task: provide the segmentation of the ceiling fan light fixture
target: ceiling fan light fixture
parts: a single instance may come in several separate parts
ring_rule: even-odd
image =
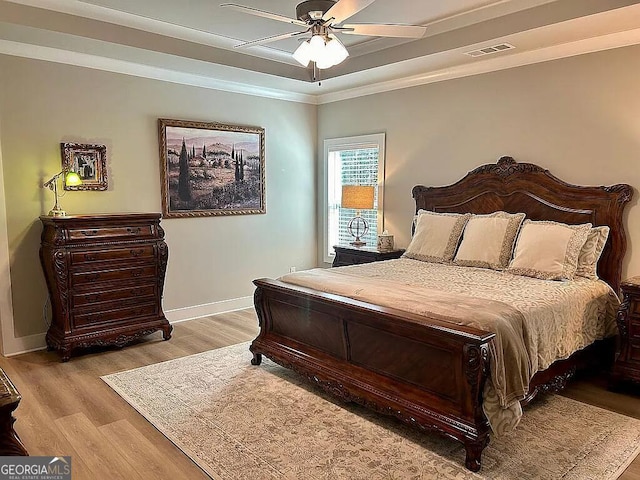
[[[329,36],[322,34],[314,34],[311,39],[302,43],[293,54],[294,59],[304,66],[308,65],[309,61],[313,61],[318,69],[327,69],[340,63],[348,57],[348,52],[342,43],[333,35]]]
[[[312,56],[312,49],[308,40],[301,43],[293,54],[293,58],[304,67],[307,67],[311,60]]]

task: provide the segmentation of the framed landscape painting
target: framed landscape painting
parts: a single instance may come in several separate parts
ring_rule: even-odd
[[[161,182],[163,213],[164,218],[266,213],[265,198],[265,177],[264,140],[264,128],[178,120],[159,119],[159,131],[161,166]]]

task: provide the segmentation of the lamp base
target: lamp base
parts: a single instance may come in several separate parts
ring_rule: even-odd
[[[63,210],[58,208],[58,209],[55,208],[50,211],[49,211],[48,215],[54,217],[62,217],[66,216],[66,212]]]
[[[360,237],[366,235],[369,229],[368,225],[365,219],[357,212],[357,214],[349,223],[347,227],[348,231],[355,240],[349,244],[353,246],[360,247],[366,245],[366,242],[362,241]]]

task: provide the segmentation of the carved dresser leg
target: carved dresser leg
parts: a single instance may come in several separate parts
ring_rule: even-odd
[[[165,340],[165,341],[170,339],[172,335],[172,331],[173,329],[172,325],[168,325],[164,327],[163,328],[163,340]]]
[[[66,362],[70,360],[71,354],[71,348],[69,347],[63,347],[60,351],[61,356],[61,360],[62,362]]]

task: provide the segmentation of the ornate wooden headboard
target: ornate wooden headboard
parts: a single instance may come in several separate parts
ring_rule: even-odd
[[[595,226],[608,225],[611,231],[598,266],[599,276],[606,281],[618,292],[621,279],[622,264],[627,242],[622,217],[625,206],[632,198],[633,188],[626,184],[618,184],[610,186],[579,186],[566,183],[552,175],[549,171],[531,163],[517,163],[512,157],[501,157],[497,163],[480,166],[452,185],[437,187],[415,186],[412,191],[416,204],[416,211],[422,209],[439,212],[452,212],[486,214],[501,210],[512,213],[523,212],[531,220],[551,220],[570,224],[591,223]]]

